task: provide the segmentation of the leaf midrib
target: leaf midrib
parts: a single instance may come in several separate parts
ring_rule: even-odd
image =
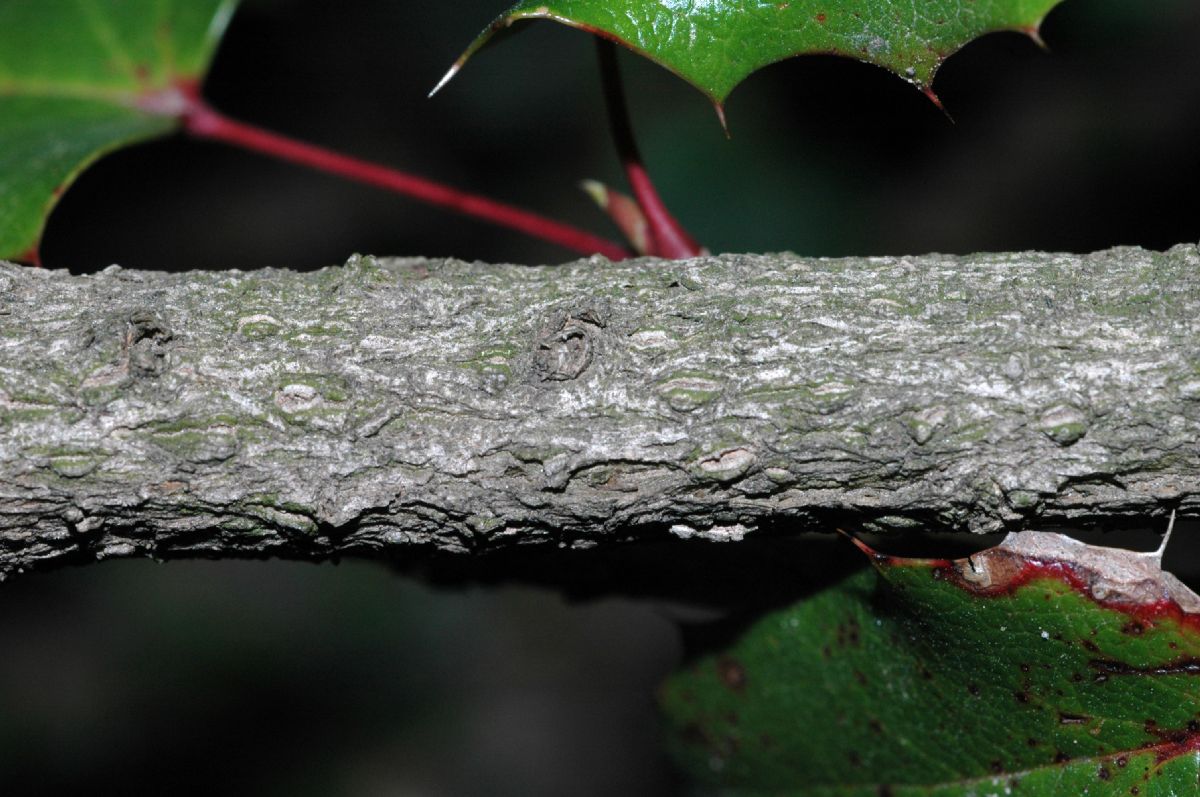
[[[70,99],[101,102],[133,107],[141,93],[86,84],[65,84],[49,81],[30,81],[28,82],[0,83],[0,98],[21,97],[55,99]]]
[[[182,78],[177,67],[175,47],[171,39],[160,30],[156,32],[156,44],[168,79],[159,84],[147,85],[140,79],[130,50],[109,24],[102,11],[93,0],[76,0],[76,6],[87,23],[86,29],[94,39],[109,55],[113,63],[119,65],[124,77],[134,89],[124,89],[78,81],[64,83],[54,80],[13,77],[11,69],[3,69],[0,63],[0,97],[32,97],[104,102],[116,105],[135,106],[138,97],[149,91],[165,87]],[[159,0],[160,18],[162,5]]]

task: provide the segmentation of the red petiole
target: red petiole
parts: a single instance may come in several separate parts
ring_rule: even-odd
[[[618,68],[616,47],[611,40],[597,36],[597,49],[603,86],[614,142],[634,196],[646,219],[648,230],[648,254],[660,257],[676,259],[694,257],[704,253],[700,246],[671,214],[655,188],[644,165],[634,136]]]
[[[475,195],[382,165],[358,159],[280,135],[227,117],[209,106],[193,87],[183,86],[169,93],[146,96],[139,104],[143,109],[181,115],[186,133],[198,138],[218,141],[388,190],[526,234],[584,255],[598,253],[612,260],[623,260],[631,254],[627,249],[611,241],[574,227],[513,206]]]

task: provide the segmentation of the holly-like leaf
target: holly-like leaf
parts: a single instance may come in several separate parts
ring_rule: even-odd
[[[36,257],[36,250],[46,219],[60,195],[87,165],[110,150],[176,129],[182,110],[173,91],[199,84],[237,0],[0,0],[0,257]]]
[[[1030,532],[1010,536],[1003,544],[964,560],[904,560],[871,553],[875,566],[795,606],[762,619],[726,652],[705,658],[664,685],[663,700],[680,760],[693,774],[730,794],[785,794],[827,797],[1118,796],[1162,797],[1197,794],[1200,762],[1200,598],[1158,567],[1158,556],[1089,546],[1058,535]]]
[[[450,70],[439,87],[462,67],[468,58],[501,31],[526,20],[547,19],[607,37],[669,69],[697,87],[720,108],[734,87],[756,70],[791,56],[821,53],[843,55],[885,67],[929,93],[937,69],[945,59],[972,40],[992,31],[1022,31],[1036,38],[1043,17],[1062,0],[701,0],[520,0],[479,35]]]

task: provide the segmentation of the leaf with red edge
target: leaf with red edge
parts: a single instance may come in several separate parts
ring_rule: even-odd
[[[935,73],[946,58],[979,36],[996,31],[1019,31],[1035,37],[1045,15],[1061,0],[787,0],[521,0],[490,24],[457,60],[438,87],[451,78],[471,56],[498,34],[525,20],[547,19],[609,38],[667,68],[698,88],[720,108],[732,90],[752,73],[765,66],[793,56],[822,53],[843,55],[886,68],[930,94]]]
[[[1010,536],[999,546],[959,561],[899,559],[869,551],[874,567],[797,605],[764,618],[726,651],[703,659],[665,684],[662,697],[678,758],[690,772],[728,794],[782,794],[851,797],[957,797],[1012,796],[1166,797],[1198,794],[1200,770],[1200,598],[1159,567],[1158,555],[1089,546],[1055,534],[1029,532]]]
[[[113,149],[177,129],[184,104],[178,93],[181,88],[194,88],[204,76],[217,43],[236,4],[236,0],[58,0],[0,1],[0,258],[35,259],[44,224],[59,197],[88,164]]]

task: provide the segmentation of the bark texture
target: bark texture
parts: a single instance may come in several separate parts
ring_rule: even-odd
[[[757,529],[830,530],[835,521],[873,528],[1000,529],[1138,521],[1175,509],[1200,514],[1200,252],[1184,244],[1162,254],[1124,248],[1085,256],[1035,253],[845,259],[734,255],[675,262],[586,260],[558,266],[534,267],[429,260],[360,258],[310,274],[284,271],[156,273],[111,268],[90,277],[0,264],[0,575],[57,560],[135,555],[182,556],[383,554],[431,549],[466,552],[537,541],[577,548],[656,533],[734,541]]]

